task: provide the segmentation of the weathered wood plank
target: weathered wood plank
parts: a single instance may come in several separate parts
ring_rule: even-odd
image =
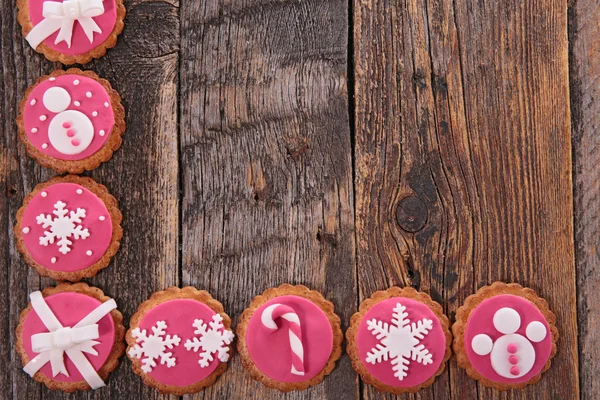
[[[116,48],[109,51],[105,57],[86,66],[108,80],[123,98],[127,117],[127,128],[122,146],[108,163],[87,174],[106,186],[118,200],[124,216],[124,235],[120,250],[109,267],[87,282],[100,288],[115,299],[124,315],[126,324],[138,305],[155,291],[178,283],[179,233],[177,109],[178,89],[178,19],[152,26],[145,25],[146,15],[153,11],[166,16],[177,15],[177,3],[129,2],[127,36],[146,39],[132,47],[122,37]],[[11,361],[0,365],[0,397],[57,399],[70,398],[164,398],[145,386],[133,373],[129,362],[124,356],[119,367],[108,380],[108,387],[99,391],[69,395],[48,391],[44,386],[33,381],[21,371],[21,361],[14,350],[14,332],[20,310],[26,306],[28,293],[56,283],[49,279],[42,279],[25,264],[14,246],[12,231],[14,216],[24,197],[37,184],[54,175],[52,171],[43,169],[27,156],[21,145],[17,143],[16,115],[18,102],[27,87],[41,75],[61,65],[52,65],[24,44],[16,18],[13,1],[3,0],[0,12],[2,16],[2,62],[4,84],[1,89],[3,101],[2,107],[3,135],[0,152],[4,157],[0,161],[0,181],[3,188],[0,211],[0,220],[3,232],[0,236],[0,246],[6,241],[6,255],[0,262],[4,277],[0,282],[0,311],[8,310],[0,331],[3,338],[10,338],[10,346],[0,346],[2,356],[5,352]],[[161,37],[174,38],[158,46]]]
[[[351,146],[347,104],[346,79],[348,16],[346,1],[247,1],[182,2],[181,88],[182,242],[182,283],[208,290],[221,302],[235,323],[252,298],[269,287],[285,283],[303,284],[320,291],[335,304],[336,310],[345,324],[356,307]],[[358,382],[346,358],[339,363],[334,372],[321,384],[304,392],[283,395],[252,380],[234,355],[227,372],[212,387],[192,398],[228,398],[243,399],[357,398]]]
[[[574,164],[575,222],[575,230],[577,273],[580,371],[581,399],[594,399],[600,392],[600,383],[597,378],[600,374],[600,315],[598,308],[600,301],[600,220],[600,172],[598,168],[600,161],[600,102],[600,5],[599,1],[580,0],[574,1],[569,11],[570,68],[571,102]]]
[[[559,398],[576,398],[578,393],[577,362],[577,337],[572,226],[572,198],[566,19],[566,3],[545,1],[457,2],[446,0],[383,2],[372,0],[354,1],[356,93],[356,198],[357,258],[361,299],[392,284],[411,285],[431,293],[432,297],[442,303],[451,318],[467,296],[482,286],[498,280],[519,282],[535,289],[548,300],[559,319],[560,349],[551,369],[539,383],[523,391],[503,395],[475,384],[452,360],[448,371],[420,396],[427,398],[532,398],[544,392]],[[364,398],[378,397],[371,388],[364,388]]]

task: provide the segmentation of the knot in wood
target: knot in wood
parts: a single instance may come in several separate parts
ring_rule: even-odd
[[[408,196],[400,201],[397,207],[396,218],[399,225],[404,231],[412,233],[420,231],[426,225],[428,217],[428,211],[426,205],[422,200],[415,196]]]

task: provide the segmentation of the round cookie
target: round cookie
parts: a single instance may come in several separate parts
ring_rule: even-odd
[[[343,339],[339,317],[335,314],[333,304],[325,299],[320,293],[301,285],[295,286],[284,284],[276,288],[271,288],[253,299],[248,308],[244,311],[237,329],[238,340],[237,345],[243,366],[250,371],[252,377],[267,386],[285,392],[296,390],[304,390],[310,386],[319,384],[335,368],[335,362],[341,357],[341,343]]]
[[[539,380],[542,374],[550,367],[552,358],[556,352],[556,343],[558,339],[558,332],[555,323],[556,319],[545,300],[537,296],[533,290],[519,285],[496,282],[490,286],[483,287],[466,299],[464,305],[459,308],[456,315],[456,321],[452,327],[454,338],[453,348],[459,365],[466,370],[468,375],[485,385],[499,390],[520,389]]]
[[[44,383],[49,389],[70,392],[77,390],[97,389],[104,386],[109,374],[118,366],[118,361],[125,348],[123,340],[126,331],[122,324],[122,315],[116,308],[117,304],[100,290],[83,283],[72,284],[62,283],[55,287],[51,287],[31,294],[29,306],[22,311],[16,331],[16,347],[26,372],[35,380]]]
[[[36,186],[32,192],[26,196],[24,203],[17,213],[17,220],[14,230],[18,250],[22,253],[27,263],[38,271],[40,275],[49,277],[59,281],[76,281],[93,276],[100,270],[106,267],[118,250],[122,236],[121,220],[122,216],[116,200],[105,187],[88,178],[71,175],[57,177]]]
[[[362,302],[357,313],[353,315],[346,336],[348,342],[347,351],[352,361],[353,368],[359,373],[364,382],[374,386],[379,391],[397,394],[417,391],[432,384],[437,376],[443,372],[446,362],[450,358],[452,337],[450,333],[448,319],[443,313],[442,307],[431,299],[429,295],[409,287],[405,288],[393,287],[384,291],[378,291]]]
[[[102,57],[108,48],[113,48],[116,44],[118,35],[122,32],[124,24],[125,10],[122,0],[17,0],[18,14],[18,20],[22,27],[22,35],[36,51],[44,54],[47,59],[54,62],[58,61],[64,64],[85,64],[96,58]]]
[[[24,97],[19,104],[19,113],[17,120],[20,141],[24,144],[29,155],[37,160],[42,166],[51,168],[60,173],[66,172],[78,173],[98,167],[101,163],[109,160],[122,143],[122,135],[125,130],[125,114],[119,94],[112,88],[109,82],[98,77],[95,73],[72,68],[66,71],[56,70],[50,74],[42,77],[33,85],[27,89]]]
[[[181,396],[187,394],[195,393],[212,384],[226,370],[231,351],[230,345],[234,338],[231,328],[231,319],[224,312],[222,304],[216,300],[206,291],[199,291],[192,287],[179,288],[171,287],[166,290],[154,293],[150,299],[141,304],[131,320],[126,339],[128,345],[127,354],[131,360],[134,372],[142,378],[145,384],[156,389],[161,393]]]

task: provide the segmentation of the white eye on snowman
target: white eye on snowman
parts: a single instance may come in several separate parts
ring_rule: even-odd
[[[65,89],[61,87],[52,87],[45,92],[43,96],[43,103],[45,108],[54,113],[59,113],[66,110],[69,106],[71,102],[71,97]]]

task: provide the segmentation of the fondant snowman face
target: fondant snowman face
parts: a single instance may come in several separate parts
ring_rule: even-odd
[[[472,313],[469,320],[465,337],[467,353],[472,365],[483,375],[490,380],[509,383],[526,381],[539,372],[548,359],[552,347],[552,343],[544,317],[534,305],[526,299],[510,295],[503,295],[483,301]],[[489,315],[493,315],[490,328],[489,324]]]

